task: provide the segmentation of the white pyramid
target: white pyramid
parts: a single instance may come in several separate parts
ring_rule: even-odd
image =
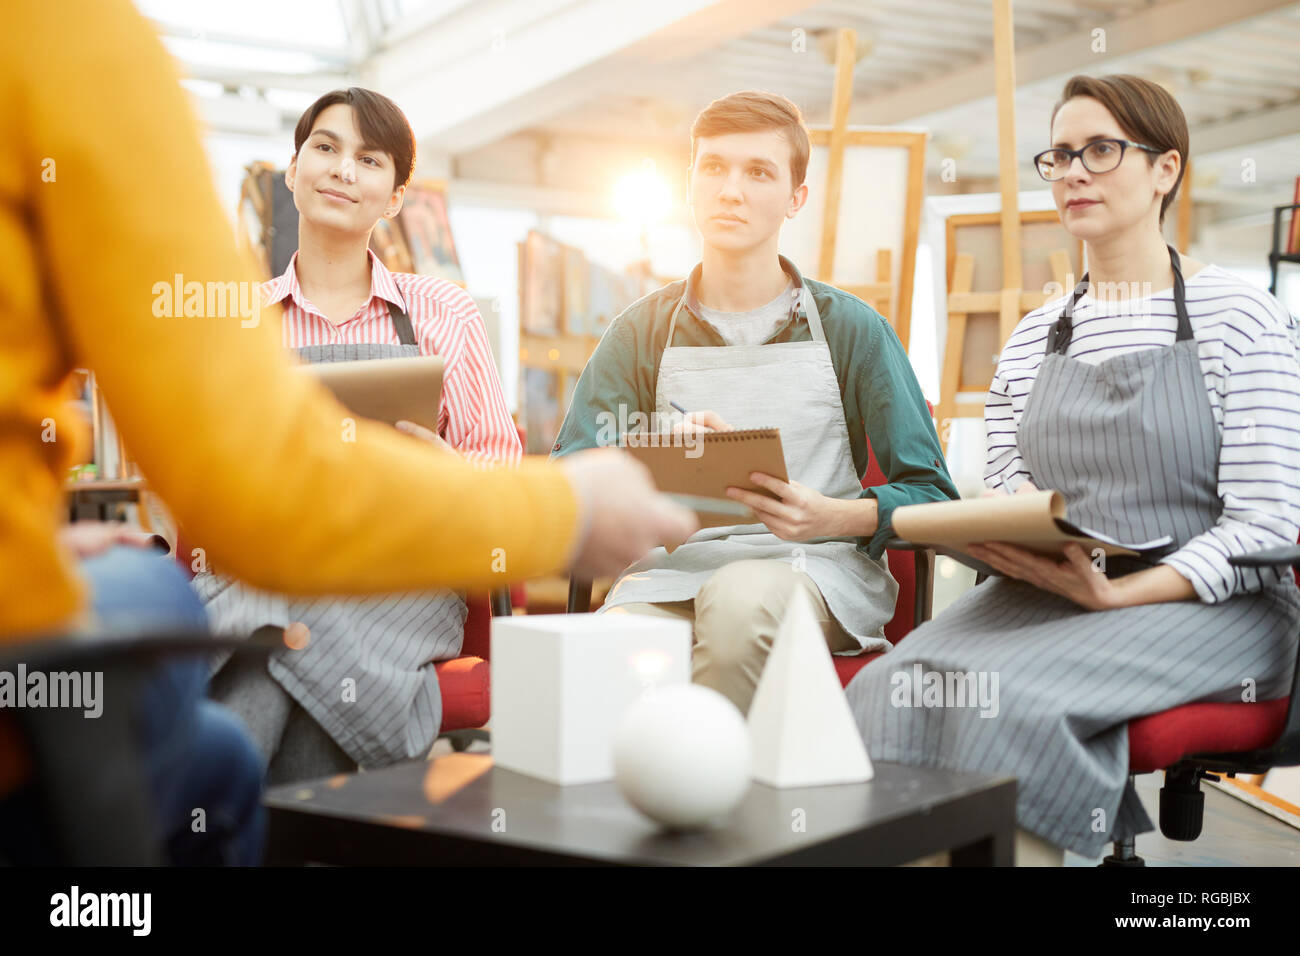
[[[747,721],[753,743],[753,778],[772,787],[799,787],[864,782],[872,779],[874,771],[807,595],[799,590],[787,609],[753,698]]]

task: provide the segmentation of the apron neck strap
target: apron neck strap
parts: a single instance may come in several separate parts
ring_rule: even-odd
[[[1172,269],[1174,274],[1174,296],[1178,322],[1177,341],[1189,340],[1194,338],[1186,305],[1185,284],[1177,251],[1170,244],[1169,249]]]
[[[687,295],[684,292],[677,302],[675,307],[671,315],[667,339],[665,345],[665,349],[671,347],[677,319],[678,315],[682,309]]]
[[[799,301],[809,324],[812,339],[817,342],[826,343],[826,338],[815,301],[811,292],[806,286],[802,286]]]
[[[411,322],[408,315],[395,303],[388,301],[387,305],[401,345],[412,346],[417,345]]]
[[[796,318],[800,310],[804,312],[810,328],[811,336],[814,341],[825,343],[826,339],[814,297],[806,285],[800,284],[797,289],[798,294],[791,309],[791,318]],[[665,349],[671,347],[677,318],[686,301],[687,293],[683,292],[671,314]]]
[[[1046,354],[1065,354],[1072,339],[1073,329],[1073,311],[1078,300],[1087,292],[1089,285],[1089,274],[1085,273],[1077,285],[1047,337]],[[1180,258],[1173,246],[1169,245],[1170,262],[1174,277],[1174,298],[1177,317],[1176,342],[1194,339],[1186,305],[1185,284],[1181,269]]]

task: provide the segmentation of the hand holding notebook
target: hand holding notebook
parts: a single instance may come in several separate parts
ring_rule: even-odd
[[[760,472],[788,482],[788,476],[779,430],[774,428],[683,433],[639,432],[623,436],[622,444],[629,453],[648,468],[657,489],[697,513],[702,527],[754,523],[759,521],[750,509],[727,496],[726,487],[733,486],[771,497],[772,493],[750,481],[749,473]]]
[[[985,542],[1004,542],[1037,554],[1060,559],[1067,544],[1076,543],[1089,552],[1099,549],[1107,555],[1137,556],[1144,552],[1159,552],[1172,543],[1170,535],[1144,542],[1120,542],[1097,531],[1076,526],[1067,519],[1065,499],[1059,492],[1049,490],[898,507],[893,513],[892,526],[897,536],[914,543],[927,545],[985,573],[997,573],[963,551],[967,545]]]

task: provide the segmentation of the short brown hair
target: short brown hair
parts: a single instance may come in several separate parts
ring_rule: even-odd
[[[791,100],[777,94],[753,90],[739,92],[714,100],[696,118],[691,128],[691,163],[695,161],[697,143],[700,138],[736,133],[774,129],[781,133],[790,145],[792,185],[796,188],[804,183],[810,152],[809,136],[799,109]]]
[[[1133,75],[1115,74],[1099,77],[1076,75],[1067,81],[1061,98],[1052,111],[1052,123],[1060,108],[1070,99],[1081,96],[1093,98],[1107,108],[1128,138],[1158,150],[1162,154],[1170,150],[1178,151],[1180,158],[1179,174],[1172,189],[1162,199],[1159,221],[1163,224],[1165,211],[1174,200],[1186,170],[1189,157],[1189,135],[1185,115],[1174,97],[1159,84]],[[1150,164],[1154,165],[1156,154],[1144,152]]]
[[[329,92],[317,99],[299,118],[294,132],[295,156],[309,136],[316,120],[323,111],[333,105],[344,104],[352,107],[365,147],[389,153],[394,162],[394,188],[408,185],[414,173],[416,146],[413,130],[403,112],[390,98],[358,86]]]

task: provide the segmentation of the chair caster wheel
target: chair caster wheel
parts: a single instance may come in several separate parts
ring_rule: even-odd
[[[1122,857],[1112,854],[1105,857],[1098,867],[1144,867],[1145,863],[1144,859],[1138,856]]]
[[[1160,791],[1159,808],[1159,829],[1167,839],[1182,841],[1193,841],[1201,834],[1204,815],[1204,794],[1200,788],[1200,780],[1203,774],[1199,769],[1167,771],[1165,783]],[[1210,775],[1204,775],[1210,779],[1219,779]]]

